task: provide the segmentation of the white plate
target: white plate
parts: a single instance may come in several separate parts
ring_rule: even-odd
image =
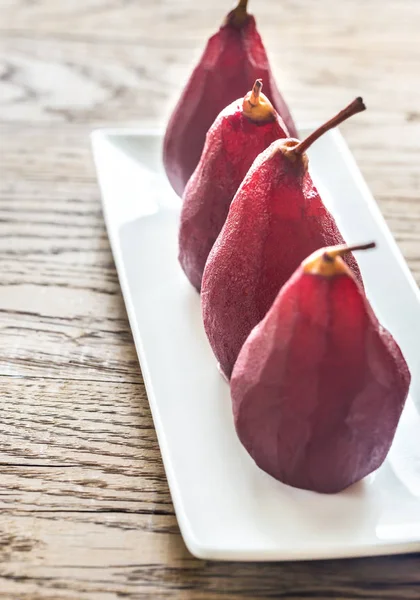
[[[164,463],[181,532],[190,551],[199,558],[241,560],[279,560],[333,558],[420,551],[420,417],[412,401],[408,403],[388,460],[375,474],[337,495],[328,496],[286,487],[258,469],[239,442],[234,431],[228,386],[219,374],[202,326],[199,297],[188,283],[177,262],[177,229],[180,201],[172,191],[161,168],[160,153],[161,139],[157,133],[138,130],[105,130],[95,132],[92,139],[108,232],[139,357]],[[380,319],[391,331],[399,342],[410,366],[413,378],[411,396],[417,403],[420,399],[420,302],[419,291],[361,175],[340,134],[335,130],[325,135],[310,151],[312,175],[348,242],[376,240],[379,249],[358,255],[368,295]]]

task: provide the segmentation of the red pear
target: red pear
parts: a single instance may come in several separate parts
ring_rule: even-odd
[[[343,238],[333,217],[324,205],[307,170],[308,161],[304,151],[324,132],[352,115],[366,108],[359,97],[345,109],[302,142],[292,139],[278,140],[257,157],[233,199],[225,224],[207,260],[202,283],[202,309],[206,333],[223,372],[229,378],[240,349],[251,331],[267,313],[280,289],[290,277],[304,258],[319,248],[344,243]],[[361,281],[360,271],[353,256],[349,254],[346,259],[356,276]]]
[[[199,162],[204,145],[206,134],[217,116],[228,104],[243,96],[251,88],[258,77],[263,79],[267,95],[284,121],[290,135],[297,137],[297,132],[290,113],[276,85],[262,40],[257,30],[254,17],[247,13],[247,0],[239,0],[237,7],[230,12],[217,33],[210,38],[201,59],[195,68],[176,106],[168,124],[164,140],[163,159],[166,172],[171,184],[178,195],[182,196],[187,182]]]
[[[232,374],[231,387],[235,425],[240,440],[260,468],[282,482],[295,487],[326,493],[338,492],[377,469],[385,459],[390,448],[409,390],[410,374],[400,348],[389,332],[379,324],[359,283],[341,257],[350,247],[333,247],[318,251],[304,261],[280,292],[262,322],[254,328],[242,348]],[[369,244],[351,249],[364,249],[374,246]]]
[[[200,291],[203,272],[208,255],[224,224],[234,195],[256,157],[274,141],[287,135],[285,126],[267,98],[261,93],[262,81],[257,79],[252,90],[242,99],[235,101],[221,112],[208,132],[203,152],[199,164],[190,179],[184,192],[179,239],[179,260],[188,278],[195,288]]]

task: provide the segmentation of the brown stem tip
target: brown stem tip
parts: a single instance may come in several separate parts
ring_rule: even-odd
[[[324,259],[331,262],[338,256],[342,257],[343,256],[353,251],[366,250],[372,249],[376,247],[376,242],[370,242],[363,244],[358,244],[350,245],[346,244],[332,248],[325,252],[323,256]]]
[[[258,104],[261,90],[262,90],[263,84],[261,79],[257,79],[254,84],[248,101],[252,105],[250,106],[255,106]]]
[[[238,28],[242,27],[247,20],[249,16],[247,10],[248,0],[239,0],[237,6],[228,14],[226,19],[225,24],[229,24],[233,26]]]
[[[302,155],[316,140],[329,130],[337,126],[352,116],[367,109],[361,97],[358,97],[335,116],[317,129],[304,140],[297,144],[293,149],[294,154]]]
[[[330,278],[340,275],[347,275],[355,278],[348,266],[341,258],[348,253],[354,251],[371,249],[376,247],[375,242],[368,242],[370,243],[349,245],[345,244],[320,249],[314,253],[302,262],[303,273]]]
[[[265,95],[261,92],[263,84],[261,79],[257,79],[254,84],[252,90],[245,95],[242,106],[243,115],[255,122],[266,122],[273,121],[276,117],[275,111],[271,103]]]
[[[248,0],[239,0],[235,10],[237,10],[246,12],[247,10]]]

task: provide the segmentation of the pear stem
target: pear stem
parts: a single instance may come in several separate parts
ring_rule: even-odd
[[[236,10],[238,10],[238,8],[241,12],[242,10],[246,12],[247,10],[248,0],[239,0],[237,5]]]
[[[370,243],[349,245],[345,244],[344,245],[340,245],[325,252],[323,256],[324,259],[332,263],[337,256],[342,256],[354,251],[365,250],[372,249],[376,247],[376,242],[368,242]]]
[[[228,14],[225,25],[227,23],[235,27],[240,28],[244,25],[248,18],[248,14],[247,9],[248,0],[239,0],[237,6]]]
[[[305,139],[295,146],[292,150],[293,154],[301,155],[320,137],[329,130],[337,126],[352,116],[360,112],[364,111],[366,107],[361,97],[358,97],[335,116],[313,132]]]
[[[262,80],[261,79],[257,79],[254,84],[252,90],[249,100],[248,100],[252,107],[256,106],[259,102],[260,93],[263,86]]]

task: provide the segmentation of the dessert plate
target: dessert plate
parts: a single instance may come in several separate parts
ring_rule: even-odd
[[[170,188],[161,165],[161,137],[157,131],[131,130],[98,130],[92,134],[93,149],[103,201],[103,208],[110,241],[142,370],[172,497],[183,538],[190,552],[200,558],[230,560],[287,560],[349,557],[420,551],[420,419],[417,407],[420,403],[420,294],[408,268],[340,133],[336,131],[328,132],[309,151],[312,176],[348,242],[376,240],[378,250],[358,254],[368,296],[380,319],[400,343],[410,367],[413,380],[409,399],[388,459],[376,473],[337,495],[322,495],[285,486],[259,470],[238,441],[233,424],[228,385],[219,374],[202,326],[199,297],[187,281],[177,262],[177,228],[181,201]]]

